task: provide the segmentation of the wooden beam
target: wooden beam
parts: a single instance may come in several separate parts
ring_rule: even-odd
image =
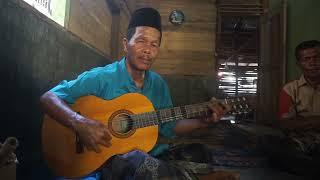
[[[106,0],[107,3],[109,8],[112,15],[111,31],[110,44],[110,54],[112,59],[116,59],[118,55],[119,47],[119,42],[118,44],[120,29],[120,9],[121,11],[120,1],[118,0]]]
[[[117,59],[119,51],[119,42],[120,24],[120,15],[119,13],[117,14],[112,14],[112,18],[111,33],[111,38],[110,47],[111,53],[110,51],[111,56],[113,59]]]
[[[117,13],[115,14],[120,13],[120,4],[118,0],[106,0],[107,3],[109,8],[110,8],[110,10],[112,14]]]
[[[160,0],[136,0],[136,9],[146,7],[151,7],[157,9],[159,9],[160,5]]]
[[[136,8],[136,0],[123,0],[123,2],[130,13],[131,15],[133,13]]]

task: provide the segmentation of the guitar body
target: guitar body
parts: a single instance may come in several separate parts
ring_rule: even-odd
[[[129,114],[137,114],[154,111],[152,103],[143,95],[136,93],[129,93],[109,101],[98,98],[94,96],[85,96],[78,99],[71,107],[76,112],[88,118],[101,122],[107,126],[112,137],[112,146],[108,148],[101,145],[101,153],[96,153],[92,151],[88,151],[79,140],[75,132],[70,129],[63,126],[53,119],[46,115],[44,117],[42,129],[42,146],[44,156],[49,166],[56,175],[71,178],[82,177],[98,169],[113,155],[126,153],[131,151],[137,149],[147,152],[151,150],[157,142],[158,132],[158,126],[152,126],[136,129],[132,128],[133,119],[130,119]]]

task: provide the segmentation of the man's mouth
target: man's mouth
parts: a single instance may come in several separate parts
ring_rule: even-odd
[[[318,69],[309,69],[306,73],[306,74],[313,75],[318,75],[316,76],[320,75],[320,70]]]
[[[146,58],[142,57],[140,58],[144,64],[151,64],[152,60],[150,58]]]

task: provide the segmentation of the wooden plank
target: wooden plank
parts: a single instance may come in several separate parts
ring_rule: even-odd
[[[160,49],[160,54],[153,67],[158,72],[164,74],[193,75],[201,75],[213,72],[215,59],[214,55],[215,43],[216,13],[215,2],[211,0],[194,1],[194,0],[145,0],[124,0],[128,8],[131,12],[135,9],[142,7],[153,7],[159,10],[162,18],[163,37]],[[178,9],[183,11],[186,19],[184,24],[180,26],[175,26],[169,22],[169,16],[173,9]],[[120,30],[119,45],[121,39],[125,36],[127,23],[129,20],[130,15],[126,16],[120,14]],[[121,44],[119,52],[119,56],[124,55]]]
[[[130,10],[128,9],[129,7],[125,4],[127,3],[121,3],[120,6],[121,10],[120,11],[119,19],[120,17],[119,23],[120,21],[119,28],[119,34],[117,44],[118,42],[118,52],[117,59],[118,59],[122,58],[125,54],[123,50],[123,38],[126,37],[127,29],[129,22],[130,16]]]
[[[160,53],[158,58],[163,59],[169,59],[172,57],[174,57],[187,58],[191,60],[208,61],[209,58],[211,62],[211,59],[213,55],[211,51],[206,52],[192,51],[186,51],[182,50],[182,51],[175,50],[161,49]]]
[[[111,35],[110,46],[110,50],[111,50],[110,54],[112,58],[112,59],[116,59],[118,55],[119,47],[119,42],[118,44],[120,32],[119,29],[120,31],[120,11],[113,11],[112,20]]]
[[[191,33],[195,32],[195,29],[197,29],[196,32],[201,33],[215,32],[216,24],[215,22],[209,22],[207,23],[188,23],[187,25],[187,23],[183,25],[178,27],[176,26],[172,26],[171,24],[165,25],[162,26],[162,30],[166,32],[174,32],[178,31],[180,32]],[[213,34],[214,36],[216,35],[214,34]]]
[[[262,4],[262,2],[261,2],[262,0],[217,0],[217,4]]]
[[[212,73],[214,70],[214,66],[213,59],[211,62],[207,61],[201,61],[186,59],[182,58],[178,58],[173,61],[172,59],[163,59],[159,58],[154,64],[153,69],[155,70],[161,74],[165,74],[186,75],[206,75]]]
[[[126,6],[130,13],[132,13],[136,8],[136,0],[123,0]]]
[[[119,13],[120,9],[120,1],[116,0],[106,0],[107,3],[110,10],[112,14]]]
[[[163,33],[163,37],[160,56],[153,67],[159,72],[165,74],[190,75],[201,75],[213,72],[213,67],[215,60],[214,53],[215,45],[216,11],[215,5],[213,1],[209,0],[196,1],[192,0],[178,0],[174,1],[168,0],[161,0],[159,11],[162,17]],[[169,14],[176,9],[183,11],[185,18],[185,22],[179,26],[172,25],[169,21]]]
[[[152,7],[156,9],[158,9],[160,4],[160,0],[136,0],[135,9],[141,8],[144,7]]]
[[[201,51],[199,52],[206,51],[211,51],[211,53],[214,49],[214,45],[215,39],[214,33],[210,34],[210,32],[205,33],[201,32],[188,33],[176,32],[164,32],[162,42],[161,49],[179,50],[190,51]]]
[[[107,4],[105,0],[99,0],[97,1],[70,1],[70,9],[69,24],[68,29],[83,40],[104,53],[110,55],[111,49],[110,45],[111,37],[111,30],[112,16]]]

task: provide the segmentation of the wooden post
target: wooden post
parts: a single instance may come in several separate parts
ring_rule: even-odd
[[[118,58],[119,46],[119,42],[118,44],[119,39],[119,35],[120,31],[119,32],[120,26],[120,2],[116,0],[106,0],[107,3],[110,9],[112,16],[111,30],[110,47],[110,51],[111,49],[110,55],[113,60]]]

